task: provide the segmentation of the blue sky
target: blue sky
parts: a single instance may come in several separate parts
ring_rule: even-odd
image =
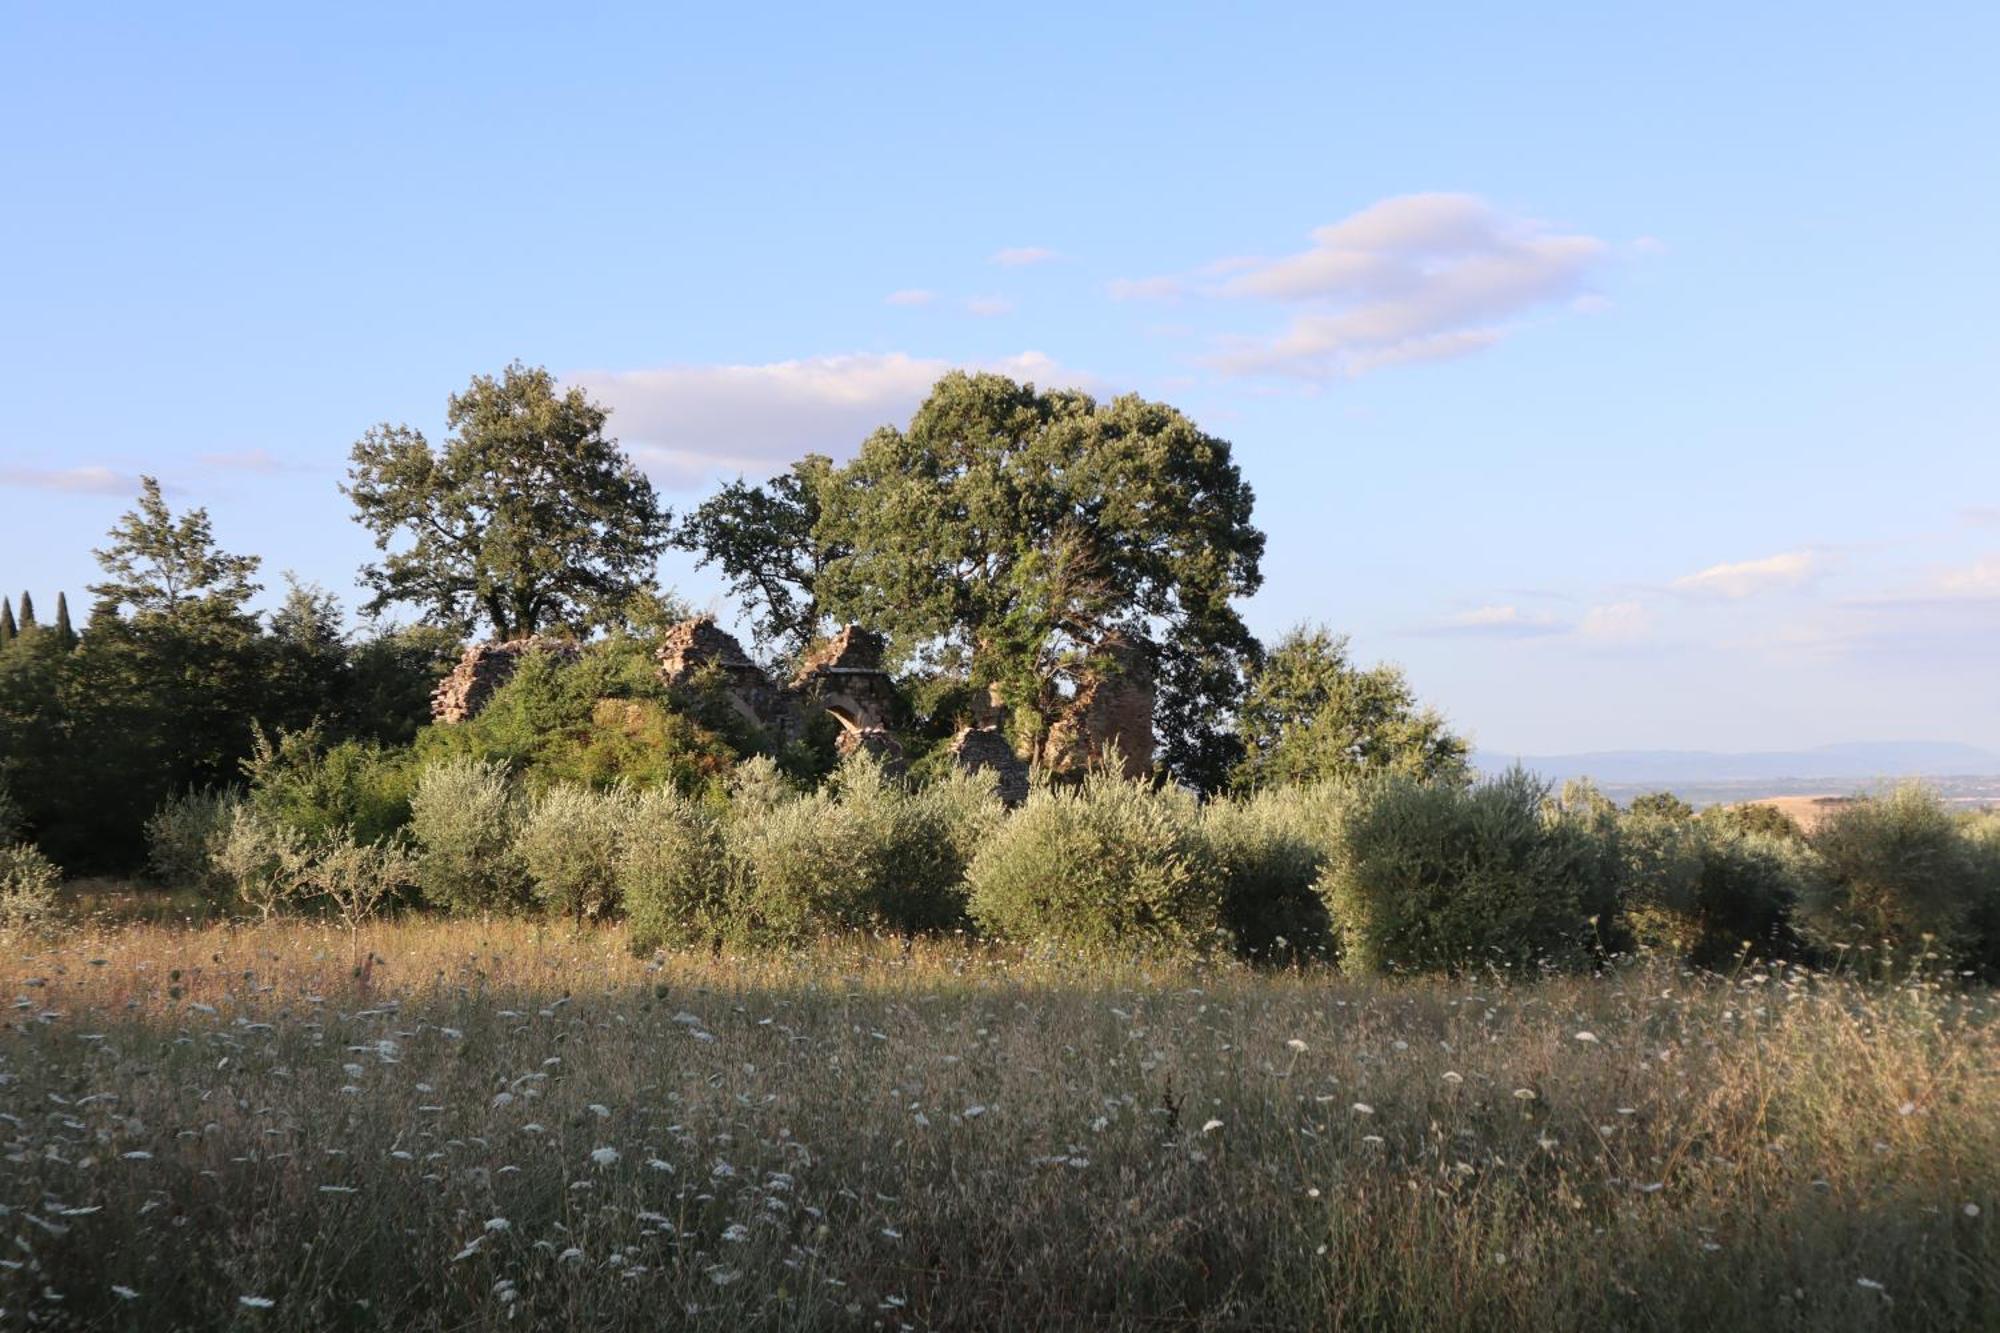
[[[1171,400],[1235,444],[1269,538],[1266,588],[1247,608],[1260,633],[1313,619],[1351,633],[1361,658],[1402,662],[1419,689],[1491,750],[1532,753],[1635,746],[1741,749],[1922,736],[2000,746],[2000,261],[2000,107],[1990,69],[2000,18],[1991,6],[1299,6],[719,7],[130,7],[5,4],[0,23],[0,587],[82,598],[96,546],[146,471],[212,512],[221,541],[347,595],[370,546],[336,490],[352,440],[382,419],[440,434],[445,394],[517,357],[589,386],[676,506],[698,499],[717,475],[771,473],[805,449],[849,451],[872,424],[903,418],[941,368],[971,364]],[[663,574],[701,605],[716,587],[675,559]]]

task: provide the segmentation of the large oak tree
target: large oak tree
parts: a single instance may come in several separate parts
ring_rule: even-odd
[[[608,413],[578,389],[559,391],[550,372],[516,362],[498,377],[480,376],[447,403],[450,434],[438,449],[410,426],[379,424],[354,445],[347,492],[386,558],[361,571],[372,592],[371,614],[396,603],[414,604],[429,622],[469,634],[483,621],[501,639],[523,638],[553,626],[579,631],[622,620],[630,606],[650,590],[652,571],[668,537],[669,521],[649,481],[604,431]]]
[[[1222,777],[1231,712],[1258,648],[1233,603],[1259,587],[1264,535],[1251,524],[1252,497],[1225,441],[1206,433],[1173,407],[1128,395],[1104,404],[1076,390],[1044,392],[999,375],[954,373],[941,379],[906,429],[880,429],[823,490],[816,540],[836,552],[813,584],[825,610],[885,631],[904,663],[939,668],[998,691],[1041,746],[1074,689],[1093,674],[1115,669],[1113,644],[1138,643],[1151,658],[1159,693],[1156,726],[1166,764],[1177,776],[1208,788]]]

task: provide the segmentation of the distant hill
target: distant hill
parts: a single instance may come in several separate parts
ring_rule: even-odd
[[[1589,776],[1601,783],[1753,782],[1816,779],[1864,780],[1901,777],[1944,777],[2000,775],[2000,752],[1953,742],[1889,741],[1835,744],[1802,751],[1732,752],[1660,750],[1622,750],[1560,755],[1513,756],[1481,750],[1472,759],[1481,772],[1500,772],[1516,762],[1553,781]]]

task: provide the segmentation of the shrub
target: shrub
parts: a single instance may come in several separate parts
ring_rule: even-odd
[[[1990,811],[1966,820],[1964,835],[1973,866],[1976,889],[1970,922],[1974,938],[1973,953],[1966,961],[1990,980],[2000,980],[2000,811]]]
[[[1200,953],[1225,940],[1219,879],[1208,859],[1191,797],[1176,791],[1157,791],[1097,774],[1079,788],[1038,790],[989,837],[969,866],[970,912],[981,928],[1007,938],[1098,953],[1131,949],[1143,952]]]
[[[315,843],[346,835],[362,842],[381,842],[408,824],[414,781],[414,765],[409,754],[351,740],[327,746],[317,725],[296,731],[280,730],[275,741],[257,729],[251,758],[243,765],[249,778],[249,801],[265,816]]]
[[[792,944],[816,935],[878,925],[873,895],[876,848],[858,813],[822,791],[763,808],[733,811],[724,828],[729,864],[726,903],[729,934],[745,942]]]
[[[190,790],[165,802],[145,823],[148,852],[147,872],[158,882],[169,887],[191,888],[212,904],[225,904],[234,893],[234,886],[220,868],[217,860],[231,827],[234,809],[243,801],[241,793],[234,790]]]
[[[298,833],[265,817],[245,803],[230,807],[227,829],[222,833],[213,863],[215,872],[240,902],[267,918],[284,908],[295,904],[307,893],[311,851]]]
[[[660,948],[715,942],[728,933],[728,854],[719,820],[692,800],[667,788],[644,793],[636,799],[619,849],[618,872],[629,921],[629,940],[634,952],[644,955]]]
[[[1337,837],[1341,804],[1348,798],[1349,788],[1322,783],[1316,786],[1268,788],[1244,799],[1212,801],[1201,809],[1199,830],[1220,883],[1223,919],[1240,954],[1249,959],[1279,961],[1332,953],[1330,920],[1315,887]]]
[[[1800,924],[1809,939],[1827,949],[1884,949],[1887,954],[1904,957],[1931,950],[1952,963],[1968,958],[1976,949],[1975,901],[1978,895],[1979,855],[1934,792],[1920,785],[1904,785],[1885,797],[1867,799],[1840,808],[1808,836],[1822,872],[1811,879],[1800,905]]]
[[[0,846],[12,846],[21,838],[25,825],[25,814],[12,796],[5,782],[0,780]]]
[[[1795,950],[1790,922],[1791,911],[1809,872],[1809,853],[1798,843],[1718,821],[1681,821],[1629,812],[1621,830],[1627,919],[1640,944],[1675,954],[1698,966],[1716,968],[1748,952],[1763,957],[1785,957]]]
[[[312,849],[303,864],[299,887],[324,898],[351,931],[378,914],[384,905],[414,884],[416,865],[400,837],[376,843],[361,842],[341,832]]]
[[[581,920],[608,913],[618,905],[620,848],[633,812],[633,798],[623,788],[602,794],[566,782],[551,788],[538,798],[519,830],[516,847],[529,879],[531,894],[545,910]]]
[[[44,922],[53,914],[61,879],[61,870],[31,843],[0,845],[0,925],[29,926]]]
[[[966,910],[965,872],[978,847],[1005,817],[993,774],[972,775],[959,772],[915,788],[889,777],[875,757],[860,751],[846,759],[833,777],[833,788],[852,835],[863,840],[871,857],[869,911],[880,924],[905,933],[948,929],[964,925]]]
[[[1600,893],[1601,845],[1582,819],[1546,805],[1547,788],[1519,769],[1468,787],[1392,778],[1370,786],[1346,808],[1335,854],[1320,882],[1346,963],[1361,971],[1452,971],[1483,964],[1517,967],[1579,964],[1594,938],[1588,903]]]
[[[412,830],[417,846],[417,881],[425,901],[463,913],[514,909],[526,899],[526,876],[513,845],[518,808],[515,790],[504,767],[497,763],[461,758],[437,763],[423,770],[412,799]]]

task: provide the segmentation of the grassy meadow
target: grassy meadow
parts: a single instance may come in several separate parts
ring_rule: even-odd
[[[1077,963],[949,941],[828,940],[796,953],[630,955],[623,927],[405,917],[348,930],[322,919],[203,925],[111,919],[4,940],[10,1009],[0,1047],[0,1324],[85,1329],[864,1328],[1971,1328],[2000,1326],[2000,1058],[1992,993],[1919,983],[1891,989],[1784,969],[1714,977],[1652,960],[1591,976],[1363,982],[1325,970],[1258,972],[1239,965]]]

